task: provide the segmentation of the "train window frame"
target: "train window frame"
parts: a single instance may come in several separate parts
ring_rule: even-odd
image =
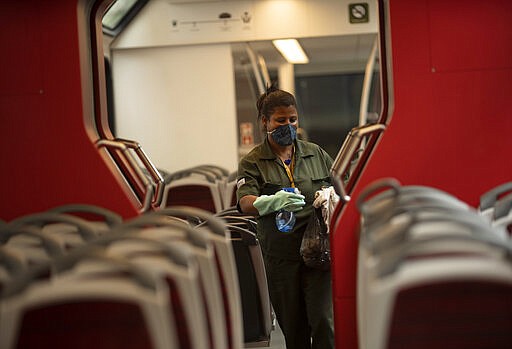
[[[82,0],[91,4],[90,23],[92,62],[93,87],[94,125],[98,139],[115,139],[108,121],[105,70],[105,66],[102,41],[103,41],[103,34],[110,35],[103,30],[102,21],[103,16],[116,0]],[[393,90],[391,60],[391,39],[388,30],[389,16],[388,12],[389,0],[376,0],[378,17],[378,39],[379,59],[378,63],[380,74],[380,89],[381,109],[376,119],[372,123],[381,124],[384,128],[389,125],[394,108],[393,99]],[[344,179],[343,192],[351,195],[371,155],[375,151],[375,147],[383,132],[376,132],[366,136],[364,151],[357,153],[356,161],[351,162],[351,166],[343,171],[348,173],[343,173],[332,167],[332,175]],[[141,7],[133,7],[119,24],[117,28],[121,32],[149,0],[139,0],[135,3]],[[339,213],[346,205],[339,205],[335,213]],[[335,162],[337,162],[339,155],[344,155],[343,144]]]
[[[116,4],[119,4],[123,1],[131,1],[129,0],[114,0],[106,10],[102,18],[102,29],[103,33],[114,37],[118,35],[130,22],[137,14],[150,0],[130,0],[134,2],[126,7],[119,9],[120,15],[118,19],[114,21],[113,26],[107,25],[105,19],[112,15],[111,11],[115,11],[117,9]]]

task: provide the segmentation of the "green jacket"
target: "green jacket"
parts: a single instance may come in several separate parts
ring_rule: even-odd
[[[292,233],[283,233],[277,230],[275,222],[276,212],[257,217],[258,238],[264,253],[279,258],[293,260],[300,260],[300,247],[304,231],[313,210],[312,204],[315,192],[325,186],[331,186],[330,170],[334,160],[321,148],[316,144],[299,140],[296,140],[294,177],[295,185],[305,197],[306,204],[301,211],[296,212],[296,223]],[[239,164],[237,180],[237,200],[247,195],[271,195],[285,187],[290,187],[290,182],[283,164],[280,160],[272,151],[267,139],[262,143],[256,146],[252,151],[242,158]]]

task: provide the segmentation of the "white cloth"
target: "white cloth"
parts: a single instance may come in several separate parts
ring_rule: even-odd
[[[313,203],[313,207],[317,208],[321,207],[322,211],[322,215],[328,228],[329,226],[331,217],[340,199],[340,198],[336,193],[333,186],[331,186],[322,189],[315,192],[315,199]]]

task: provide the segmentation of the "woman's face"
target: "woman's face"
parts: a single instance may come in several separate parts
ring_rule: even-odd
[[[298,114],[295,106],[290,106],[286,107],[283,106],[275,108],[273,113],[268,120],[264,115],[262,118],[264,128],[267,132],[271,131],[280,126],[290,124],[297,129],[298,127]]]

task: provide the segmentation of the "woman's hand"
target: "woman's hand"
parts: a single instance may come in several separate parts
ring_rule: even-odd
[[[305,204],[304,197],[303,195],[285,191],[281,190],[273,195],[262,195],[256,198],[253,205],[261,216],[284,209],[288,211],[295,212],[301,210]]]

